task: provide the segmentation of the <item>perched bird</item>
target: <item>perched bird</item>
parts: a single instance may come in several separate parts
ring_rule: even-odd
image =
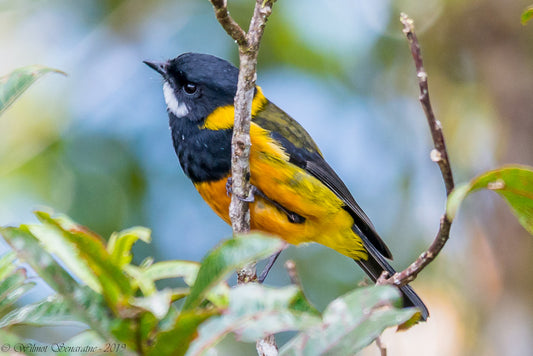
[[[256,86],[252,106],[250,166],[250,182],[254,188],[254,198],[250,205],[251,229],[272,233],[293,244],[317,242],[355,260],[374,282],[380,276],[383,270],[391,275],[396,273],[385,258],[392,258],[391,253],[376,231],[373,225],[339,177],[325,160],[317,145],[301,125],[264,96],[260,87]],[[230,198],[227,192],[227,184],[231,174],[231,142],[234,119],[234,98],[237,89],[238,69],[227,61],[210,55],[194,53],[186,53],[164,63],[144,61],[147,65],[161,74],[164,80],[163,87],[174,148],[182,168],[203,198],[222,219],[230,224],[229,211]],[[428,317],[428,309],[410,286],[403,286],[404,306],[415,306],[420,309],[422,321]]]

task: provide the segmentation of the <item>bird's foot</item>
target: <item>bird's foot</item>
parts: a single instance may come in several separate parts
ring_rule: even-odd
[[[250,193],[248,197],[244,197],[237,195],[236,196],[240,201],[251,203],[255,201],[255,194],[259,194],[258,193],[262,194],[255,186],[251,185],[251,188]],[[232,177],[228,177],[226,184],[226,193],[229,197],[232,193],[233,195],[232,186]]]

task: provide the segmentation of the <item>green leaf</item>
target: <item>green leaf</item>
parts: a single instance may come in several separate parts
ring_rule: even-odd
[[[203,259],[197,278],[193,287],[183,306],[183,311],[187,311],[193,309],[199,305],[211,289],[233,271],[238,268],[250,263],[267,257],[282,249],[286,243],[277,238],[256,233],[246,235],[238,236],[223,242]]]
[[[59,73],[65,75],[65,73],[59,70],[38,65],[34,65],[17,69],[6,75],[0,78],[0,116],[4,113],[7,108],[27,89],[38,79],[44,75],[51,72]]]
[[[527,7],[521,15],[521,21],[522,25],[526,25],[533,17],[533,5],[531,5]]]
[[[91,294],[87,293],[90,289],[80,288],[76,281],[60,266],[48,252],[41,247],[37,239],[32,235],[28,229],[24,227],[18,228],[9,227],[7,228],[0,228],[0,232],[8,243],[15,251],[20,259],[29,264],[32,268],[48,285],[61,294],[65,301],[69,306],[72,313],[76,315],[79,321],[84,322],[106,339],[113,339],[109,334],[103,323],[106,319],[107,311],[98,306],[92,309],[86,307],[86,302],[99,300],[99,295],[93,292]]]
[[[125,265],[121,268],[133,279],[132,286],[134,289],[138,286],[142,292],[144,296],[149,296],[157,291],[156,286],[153,280],[145,276],[142,269],[136,266],[132,265]]]
[[[219,317],[213,318],[199,328],[199,336],[192,344],[187,355],[192,356],[200,355],[212,348],[225,336],[231,332],[235,333],[239,339],[245,342],[253,342],[268,335],[291,330],[305,330],[321,322],[320,314],[305,298],[302,291],[296,286],[289,286],[281,288],[272,288],[257,284],[247,284],[232,289],[230,293],[230,301],[229,308]]]
[[[145,297],[134,298],[130,303],[133,305],[148,311],[152,313],[156,318],[160,320],[164,318],[168,312],[172,302],[172,289],[164,289],[164,290],[153,293],[149,296]]]
[[[194,285],[200,266],[199,262],[185,261],[165,261],[161,262],[158,262],[144,269],[142,273],[143,275],[137,278],[146,282],[145,278],[155,282],[158,280],[172,278],[183,278],[186,284],[190,286]],[[229,286],[225,283],[218,283],[207,293],[206,298],[208,300],[216,306],[222,308],[226,307],[228,304],[229,292]],[[176,298],[185,296],[189,294],[189,290],[181,289],[174,292],[173,300],[176,300]]]
[[[9,276],[0,282],[0,312],[4,312],[8,308],[14,304],[19,298],[29,290],[34,287],[35,283],[31,282],[31,283],[26,282],[26,273],[25,269],[20,268],[15,271]]]
[[[181,312],[172,328],[172,329],[158,334],[153,346],[146,354],[155,356],[162,355],[184,356],[191,342],[197,337],[197,328],[207,319],[219,313],[219,311],[215,309],[211,309],[209,310],[194,310]]]
[[[0,328],[17,325],[45,326],[58,325],[64,325],[65,322],[72,322],[74,321],[87,324],[88,316],[93,319],[98,321],[98,325],[102,328],[108,330],[113,322],[109,316],[109,312],[104,303],[103,297],[87,287],[80,287],[72,296],[52,295],[36,303],[29,304],[13,310],[0,319]]]
[[[150,243],[151,239],[151,232],[148,228],[137,226],[139,227],[134,227],[112,234],[107,245],[107,250],[111,256],[111,259],[114,264],[121,267],[130,263],[132,259],[131,248],[136,241],[140,239],[146,243]]]
[[[327,355],[344,356],[353,355],[369,344],[382,333],[385,328],[401,324],[408,320],[418,311],[414,308],[398,309],[391,305],[399,305],[401,300],[399,291],[391,286],[373,286],[355,290],[331,302],[324,312],[322,322],[300,333],[280,349],[280,355],[304,355],[309,356]]]
[[[48,326],[56,324],[60,324],[66,321],[78,321],[78,318],[71,313],[69,306],[65,302],[64,298],[59,295],[52,295],[41,301],[18,308],[5,315],[0,321],[0,328],[16,325]]]
[[[76,282],[53,258],[53,257],[40,246],[38,241],[25,226],[19,228],[8,227],[6,228],[0,228],[0,232],[22,260],[29,264],[43,279],[47,284],[61,294],[73,293],[78,286]]]
[[[76,246],[78,256],[82,258],[93,272],[100,283],[102,288],[102,292],[107,301],[110,308],[117,313],[123,306],[127,305],[128,300],[133,294],[133,290],[127,277],[121,269],[113,263],[101,237],[90,231],[86,228],[74,222],[64,215],[53,217],[49,214],[44,212],[36,212],[37,217],[44,223],[54,226],[61,230],[65,238]]]
[[[16,268],[14,264],[15,258],[16,260],[16,256],[15,252],[11,251],[3,255],[0,259],[0,281],[1,281],[14,272]]]
[[[48,224],[34,224],[30,225],[25,225],[29,230],[41,243],[48,252],[57,256],[72,273],[96,292],[101,293],[102,287],[97,277],[89,267],[86,261],[79,256],[78,250],[77,246],[66,237],[63,231],[54,225]]]
[[[514,166],[507,166],[502,168],[487,172],[475,178],[471,182],[456,187],[449,196],[447,202],[447,215],[450,220],[454,218],[460,205],[469,194],[480,189],[486,189],[494,191],[500,195],[509,205],[523,227],[531,234],[533,234],[533,167],[516,165]]]
[[[130,316],[128,317],[123,317],[115,319],[111,329],[111,331],[115,338],[126,345],[128,349],[135,351],[139,354],[144,355],[147,348],[153,344],[152,340],[154,336],[158,322],[158,320],[152,313],[136,307],[132,307],[128,309]]]
[[[194,285],[201,263],[189,261],[163,261],[152,264],[143,271],[143,276],[153,281],[171,278],[184,278],[185,283],[186,283],[190,286]]]
[[[26,269],[17,267],[15,263],[16,256],[15,252],[12,251],[0,257],[0,315],[8,311],[11,306],[16,303],[18,299],[35,285],[35,283],[27,281]]]

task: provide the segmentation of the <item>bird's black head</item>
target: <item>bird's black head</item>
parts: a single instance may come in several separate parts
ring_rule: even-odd
[[[164,80],[163,90],[168,111],[180,119],[188,119],[194,122],[200,122],[219,107],[233,104],[234,97],[237,89],[238,69],[227,61],[207,54],[185,53],[171,60],[161,63],[144,61],[143,62],[162,75]]]

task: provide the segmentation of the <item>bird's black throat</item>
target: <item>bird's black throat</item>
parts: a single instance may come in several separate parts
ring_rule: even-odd
[[[218,130],[211,130],[200,127],[198,122],[194,122],[186,118],[179,118],[169,111],[169,123],[172,135],[173,145],[181,166],[185,174],[195,183],[213,181],[219,180],[229,175],[231,170],[231,149],[232,129]]]

